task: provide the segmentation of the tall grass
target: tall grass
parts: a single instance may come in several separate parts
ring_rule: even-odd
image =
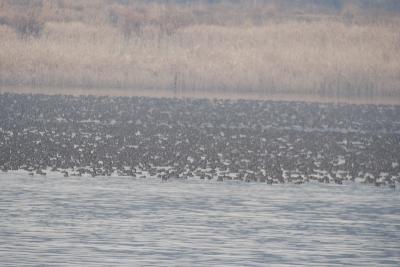
[[[176,92],[253,92],[265,94],[302,94],[341,97],[385,97],[400,98],[400,19],[394,15],[380,14],[374,17],[357,11],[341,10],[336,13],[330,12],[280,13],[276,6],[264,4],[260,6],[224,4],[211,7],[206,4],[184,5],[142,4],[124,5],[106,1],[43,1],[38,2],[41,13],[36,18],[44,25],[39,34],[21,38],[18,29],[9,23],[0,24],[0,87],[15,86],[69,88],[118,88],[130,90],[170,90]],[[20,14],[24,8],[4,0],[0,2],[3,12],[3,19],[13,13]]]

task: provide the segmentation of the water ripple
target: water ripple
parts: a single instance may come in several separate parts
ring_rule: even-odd
[[[0,178],[0,258],[3,266],[195,266],[290,266],[294,265],[311,266],[400,266],[400,195],[398,190],[355,184],[341,186],[320,184],[294,185],[275,185],[236,183],[219,183],[191,181],[177,181],[162,183],[157,180],[139,180],[115,177],[109,178],[86,178],[30,177],[21,174],[1,173]]]

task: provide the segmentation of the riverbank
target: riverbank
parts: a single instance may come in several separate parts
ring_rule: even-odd
[[[147,91],[179,96],[239,95],[249,97],[267,95],[272,98],[294,95],[298,98],[336,98],[346,101],[350,99],[383,99],[391,101],[400,99],[400,36],[398,32],[400,20],[397,15],[389,13],[372,13],[368,10],[348,11],[320,11],[316,14],[308,10],[286,12],[260,4],[255,7],[247,4],[227,5],[132,4],[127,6],[106,4],[100,1],[73,1],[69,5],[59,6],[51,1],[36,8],[38,15],[23,19],[26,9],[11,1],[2,6],[4,15],[0,11],[0,87],[54,88],[79,88],[96,92],[93,88],[114,88],[112,94],[127,94],[118,89],[140,88],[140,94],[154,94]],[[37,25],[39,33],[25,33],[27,29],[34,30]],[[23,21],[28,28],[19,27]],[[183,21],[173,19],[189,17]],[[161,25],[170,25],[173,29],[166,28]],[[7,18],[15,13],[14,20]],[[225,14],[219,21],[218,14]]]
[[[332,96],[310,95],[301,94],[261,93],[256,91],[248,92],[234,92],[196,91],[190,90],[186,91],[164,90],[157,90],[153,89],[145,90],[140,90],[129,88],[125,89],[105,88],[63,88],[41,87],[4,86],[0,88],[0,94],[10,93],[15,94],[33,94],[56,95],[86,96],[90,95],[95,96],[103,96],[140,97],[163,98],[180,98],[203,99],[242,100],[278,101],[317,103],[330,103],[343,104],[366,105],[392,105],[396,106],[400,105],[400,98],[396,97],[385,97],[381,96],[363,97],[350,97]]]

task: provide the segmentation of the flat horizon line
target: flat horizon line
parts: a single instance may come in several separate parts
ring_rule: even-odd
[[[296,102],[341,104],[364,105],[389,105],[400,106],[400,98],[391,96],[352,97],[336,96],[325,96],[308,94],[259,92],[254,91],[246,92],[242,91],[228,92],[221,91],[217,92],[210,90],[195,91],[187,90],[146,89],[120,88],[105,88],[101,87],[97,88],[71,87],[48,87],[10,86],[2,86],[0,89],[0,94],[10,93],[19,94],[32,94],[55,95],[86,96],[99,96],[122,97],[140,97],[163,98],[188,99],[233,100],[275,101]]]

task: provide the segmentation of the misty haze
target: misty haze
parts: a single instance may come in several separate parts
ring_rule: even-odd
[[[0,261],[2,266],[379,266],[400,266],[400,1],[394,0],[186,0],[0,0]]]

